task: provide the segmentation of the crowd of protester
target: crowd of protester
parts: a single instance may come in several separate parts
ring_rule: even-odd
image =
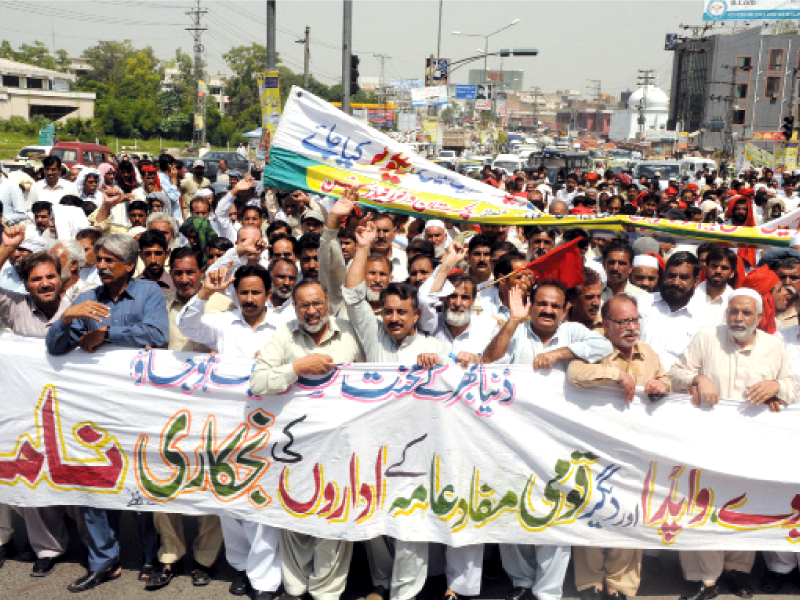
[[[337,364],[356,362],[433,365],[522,364],[537,370],[561,369],[573,386],[618,385],[620,402],[632,402],[638,388],[653,402],[669,401],[670,392],[690,394],[695,406],[714,407],[720,398],[765,405],[774,412],[796,401],[800,374],[798,299],[800,287],[800,238],[787,249],[735,248],[723,243],[678,244],[633,230],[618,234],[584,228],[523,227],[443,222],[359,208],[357,190],[347,190],[337,199],[263,187],[258,171],[245,174],[221,166],[216,184],[208,182],[202,161],[188,166],[165,153],[154,162],[122,160],[94,168],[64,168],[57,157],[44,158],[42,172],[0,177],[3,223],[0,251],[0,322],[15,335],[44,338],[48,352],[57,355],[108,348],[161,348],[255,359],[250,388],[255,395],[283,393],[302,375],[329,373]],[[622,214],[748,226],[771,221],[798,207],[797,181],[789,175],[778,181],[770,170],[738,174],[703,172],[677,181],[639,180],[612,171],[568,174],[556,190],[547,182],[545,170],[507,175],[487,168],[477,177],[550,215]],[[229,593],[271,600],[281,591],[290,600],[308,594],[316,600],[337,600],[344,590],[353,551],[352,542],[315,537],[229,517],[205,515],[192,545],[191,581],[198,586],[209,584],[220,550],[236,572]],[[499,556],[513,587],[507,600],[560,600],[570,559],[582,600],[619,599],[638,593],[643,551],[634,549],[500,544]],[[88,554],[88,572],[69,585],[70,592],[83,592],[121,576],[120,512],[90,507],[13,508],[0,505],[0,564],[15,553],[11,513],[15,509],[24,521],[35,578],[52,574],[69,541],[64,517],[73,518]],[[373,590],[366,600],[413,600],[424,586],[433,544],[381,537],[365,542]],[[755,551],[679,551],[687,587],[683,600],[709,600],[724,588],[743,598],[752,597]],[[180,514],[140,512],[135,515],[143,556],[139,579],[147,589],[164,588],[172,581],[188,551]],[[443,548],[448,600],[480,594],[485,545]],[[535,276],[528,264],[575,240],[583,262],[580,284],[567,287],[562,280]],[[760,588],[776,594],[798,564],[797,552],[763,552],[767,567]]]

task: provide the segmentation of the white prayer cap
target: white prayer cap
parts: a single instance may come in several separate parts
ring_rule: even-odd
[[[633,261],[633,267],[649,267],[659,269],[659,265],[658,261],[654,256],[646,255],[636,255]]]
[[[440,220],[431,220],[426,223],[425,230],[426,230],[431,227],[439,227],[446,230],[444,222]]]
[[[204,188],[199,190],[194,194],[193,199],[196,198],[200,198],[209,197],[213,196],[213,191],[209,188]]]
[[[614,232],[598,230],[599,231],[593,231],[590,233],[591,237],[602,239],[615,239],[616,236]]]
[[[585,267],[595,271],[599,276],[604,287],[607,283],[607,275],[605,270],[599,262],[592,260],[586,260]]]
[[[134,238],[138,235],[143,233],[147,231],[148,230],[144,227],[140,226],[136,226],[129,229],[126,233],[127,235]]]
[[[797,233],[791,238],[790,243],[790,247],[800,246],[800,233]]]
[[[44,240],[40,238],[27,238],[19,245],[19,249],[25,250],[29,251],[33,253],[38,252],[45,251],[47,248],[46,244]]]
[[[757,310],[759,313],[763,312],[763,301],[761,295],[753,289],[743,287],[737,289],[733,291],[729,298],[729,301],[736,297],[743,296],[747,297],[752,298],[756,301],[757,306]]]

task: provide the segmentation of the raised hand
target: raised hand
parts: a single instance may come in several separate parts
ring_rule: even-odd
[[[24,241],[26,232],[26,225],[12,225],[4,229],[2,235],[2,244],[12,248],[16,248]]]
[[[530,304],[526,297],[523,301],[523,291],[516,287],[514,287],[509,289],[509,302],[510,320],[518,322],[522,322],[529,316]]]
[[[364,248],[370,248],[376,237],[376,228],[374,223],[371,219],[371,215],[367,215],[360,223],[355,232],[358,246]]]
[[[255,238],[249,237],[236,244],[237,254],[240,256],[248,254],[261,253],[267,249],[267,242],[262,238]]]
[[[350,215],[358,204],[359,196],[357,189],[353,188],[347,188],[342,194],[338,201],[331,207],[330,214],[336,215],[339,220]]]
[[[465,260],[467,252],[467,248],[463,245],[454,241],[446,248],[445,253],[442,259],[442,264],[446,266],[446,271],[450,270],[461,261]]]
[[[215,293],[223,293],[233,281],[233,276],[229,277],[230,272],[234,261],[230,261],[227,266],[210,272],[206,276],[199,294],[202,300],[207,300]]]

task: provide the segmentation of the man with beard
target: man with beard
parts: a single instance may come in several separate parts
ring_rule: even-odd
[[[664,275],[660,283],[658,292],[641,296],[637,299],[639,311],[642,320],[641,339],[655,350],[665,367],[668,370],[680,356],[692,338],[701,328],[710,325],[703,301],[692,301],[695,295],[696,281],[700,271],[699,261],[692,253],[679,251],[672,254],[666,264]]]
[[[658,285],[660,277],[660,265],[656,256],[645,254],[641,254],[634,257],[633,264],[629,279],[632,284],[648,293],[653,293],[656,289]]]
[[[602,306],[602,322],[606,336],[614,347],[613,353],[594,365],[578,360],[570,362],[567,372],[567,379],[572,385],[582,388],[589,388],[601,385],[616,384],[620,386],[624,402],[628,403],[633,400],[637,386],[641,386],[651,401],[662,399],[671,389],[670,380],[657,355],[650,347],[639,341],[640,324],[636,300],[623,292],[611,299]],[[583,600],[620,600],[636,595],[640,581],[642,550],[633,549],[573,546],[573,555],[576,586]]]
[[[389,270],[392,282],[402,282],[408,280],[408,274],[407,255],[394,246],[394,242],[397,232],[393,216],[387,212],[373,217],[373,222],[375,226],[377,236],[372,247],[372,254],[376,256],[382,256],[386,258],[389,263]]]
[[[579,177],[575,174],[570,174],[566,176],[565,187],[559,190],[556,194],[555,199],[558,201],[562,201],[566,204],[568,209],[572,209],[572,202],[574,198],[578,193],[577,187]]]
[[[157,284],[165,296],[171,294],[175,289],[172,278],[165,268],[168,251],[167,240],[161,231],[150,229],[141,234],[139,241],[139,251],[140,259],[144,265],[144,270],[138,278],[152,281]]]
[[[498,323],[487,315],[473,315],[472,310],[476,297],[477,284],[474,278],[464,273],[451,274],[453,267],[464,259],[466,252],[462,246],[454,242],[447,249],[440,265],[429,280],[422,287],[419,292],[421,313],[419,327],[446,345],[455,361],[465,369],[471,364],[481,364],[484,349],[499,331]],[[475,596],[480,593],[484,544],[473,544],[456,548],[448,545],[445,553],[447,588],[443,597],[458,600],[460,595]],[[441,314],[436,312],[436,306],[441,299],[444,308]]]
[[[44,338],[52,323],[59,318],[69,306],[69,301],[62,298],[62,279],[59,273],[61,269],[58,260],[44,252],[38,252],[25,256],[19,267],[26,294],[0,289],[0,322],[8,323],[14,334],[27,337]],[[76,521],[80,533],[85,540],[85,532],[80,507],[49,506],[45,507],[20,507],[16,509],[24,519],[29,541],[37,559],[30,575],[34,577],[44,577],[51,573],[58,559],[66,551],[69,539],[63,516],[67,513]],[[8,226],[3,232],[0,248],[0,262],[5,262],[24,240],[25,225]],[[13,543],[11,539],[12,531],[9,506],[0,504],[0,564],[6,558]]]
[[[320,211],[307,210],[303,215],[301,219],[301,230],[303,234],[314,233],[320,234],[322,230],[325,218]]]
[[[304,279],[318,279],[320,274],[320,262],[319,258],[320,240],[320,233],[310,232],[305,234],[298,239],[298,256],[302,275]]]
[[[362,346],[366,362],[377,363],[383,362],[409,365],[416,364],[426,368],[449,362],[448,349],[442,342],[419,331],[417,327],[420,314],[417,291],[409,283],[389,283],[378,295],[377,305],[381,311],[380,319],[376,318],[373,305],[368,300],[369,258],[372,244],[377,236],[375,224],[368,215],[356,229],[357,249],[347,274],[343,291],[349,319]],[[428,547],[427,542],[407,542],[382,536],[367,542],[367,547],[373,590],[366,598],[384,598],[389,590],[389,600],[412,600],[421,590],[427,577]],[[387,271],[385,278],[388,284],[388,261],[381,257]]]
[[[292,299],[292,292],[298,280],[298,270],[295,262],[280,258],[271,262],[269,266],[269,272],[272,279],[272,284],[266,306],[267,318],[276,328],[283,324],[296,318],[296,313]]]
[[[298,238],[303,233],[301,220],[306,211],[316,211],[324,217],[326,213],[318,202],[307,195],[305,191],[297,189],[289,191],[285,190],[278,191],[278,198],[282,208],[276,213],[275,220],[285,221],[291,229],[291,234]]]
[[[449,235],[447,233],[444,222],[440,220],[431,220],[426,223],[424,231],[424,238],[434,245],[434,255],[436,259],[440,259],[443,255],[450,241]]]
[[[170,254],[170,273],[175,283],[175,291],[165,297],[169,320],[169,342],[167,349],[175,351],[208,353],[209,348],[188,338],[181,333],[177,324],[178,316],[185,306],[199,291],[202,279],[202,258],[195,249],[180,246]],[[162,570],[147,582],[146,590],[158,589],[169,584],[175,575],[175,567],[187,552],[183,524],[183,516],[179,513],[155,512],[154,523],[160,537],[158,556]],[[191,575],[193,585],[200,586],[210,583],[210,572],[222,544],[222,533],[219,516],[214,515],[202,515],[197,517],[199,524],[197,537],[193,541],[193,563]],[[232,302],[223,294],[213,293],[205,304],[204,315],[231,310],[235,308]]]
[[[418,254],[409,261],[409,281],[418,291],[424,283],[430,279],[436,269],[438,262],[429,256],[422,254]]]
[[[750,212],[750,204],[748,199],[744,196],[740,196],[732,200],[729,204],[726,213],[726,218],[725,225],[746,226]]]
[[[44,173],[44,178],[34,183],[31,187],[27,200],[30,206],[40,201],[44,201],[49,202],[54,205],[58,203],[63,196],[68,195],[78,195],[77,189],[74,183],[65,179],[61,179],[61,168],[62,164],[60,158],[56,156],[46,156],[42,161],[42,166]]]
[[[347,320],[330,317],[330,300],[322,284],[311,279],[303,279],[292,291],[292,300],[297,312],[297,319],[289,322],[280,327],[258,356],[251,378],[250,390],[260,396],[283,393],[303,375],[310,376],[324,375],[335,369],[337,364],[363,362],[363,355],[352,326]],[[324,539],[287,530],[280,530],[283,584],[288,595],[298,598],[308,593],[315,600],[324,600],[341,597],[345,587],[352,553],[353,542],[336,539]],[[272,600],[265,595],[255,597]]]
[[[737,265],[738,259],[734,251],[714,245],[706,256],[706,279],[698,285],[695,294],[700,302],[704,300],[709,317],[708,326],[724,322],[728,301],[737,282]]]
[[[212,187],[209,179],[204,176],[205,170],[205,163],[200,159],[196,159],[192,165],[192,177],[186,177],[179,181],[178,186],[182,194],[181,198],[182,204],[183,214],[188,214],[189,204],[192,199],[199,189]]]
[[[165,302],[158,286],[149,281],[131,279],[137,260],[137,243],[129,236],[112,234],[101,238],[95,246],[98,270],[103,285],[78,296],[73,303],[51,327],[46,336],[47,350],[54,355],[62,355],[77,347],[92,353],[103,344],[137,348],[148,346],[159,348],[167,345],[169,328]],[[89,543],[89,572],[72,583],[68,589],[72,592],[87,591],[109,580],[117,578],[121,575],[119,533],[120,511],[83,506],[83,514],[87,527]],[[153,573],[157,550],[157,534],[153,525],[151,513],[136,513],[144,554],[144,565],[139,577],[150,577]]]
[[[653,194],[648,194],[641,199],[640,204],[640,216],[650,218],[656,218],[659,201],[657,196]]]
[[[0,289],[23,294],[27,293],[24,283],[20,277],[20,273],[23,259],[35,252],[40,252],[46,249],[45,243],[40,238],[29,238],[24,235],[28,230],[21,224],[24,233],[22,239],[17,242],[18,234],[14,236],[15,245],[11,252],[0,258]]]
[[[536,370],[549,370],[560,364],[579,358],[588,362],[596,362],[612,353],[612,344],[596,331],[591,331],[579,323],[562,322],[566,305],[566,288],[560,281],[548,280],[539,283],[530,295],[531,301],[523,300],[525,296],[519,288],[509,290],[509,318],[484,351],[483,363],[518,364],[531,366]],[[560,600],[570,554],[570,546],[556,546],[501,544],[500,549],[503,566],[512,581],[513,588],[506,600]]]
[[[80,279],[80,270],[85,264],[85,253],[81,245],[76,240],[59,240],[48,252],[60,262],[60,273],[62,284],[61,294],[70,302],[76,298],[79,294],[94,288],[97,284],[91,284]]]
[[[623,292],[633,297],[639,297],[646,292],[629,282],[629,278],[634,258],[633,248],[626,241],[618,240],[610,244],[603,256],[603,265],[608,279],[602,297],[604,302],[609,300],[613,296]]]
[[[769,262],[771,268],[780,279],[787,294],[788,298],[787,306],[783,310],[779,310],[776,315],[776,324],[779,330],[798,324],[798,295],[800,292],[800,260],[796,253],[793,255],[786,256],[778,260]]]
[[[583,282],[567,290],[567,298],[569,302],[568,321],[579,323],[591,330],[597,330],[602,332],[602,322],[600,318],[600,310],[603,303],[602,299],[603,283],[598,273],[594,269],[583,267]]]
[[[47,201],[39,201],[31,204],[31,212],[34,217],[34,225],[36,233],[41,237],[49,228],[52,221],[52,204]]]
[[[203,344],[223,355],[253,359],[272,338],[277,328],[267,319],[266,301],[271,285],[270,273],[257,263],[240,266],[230,278],[231,268],[230,262],[226,267],[209,272],[198,294],[188,302],[177,318],[179,331],[194,342]],[[227,559],[236,571],[229,590],[232,595],[245,595],[252,589],[257,598],[271,599],[281,583],[281,562],[278,530],[270,526],[226,516],[221,519]],[[227,290],[233,284],[239,309],[213,314],[205,314],[205,304],[213,295]]]
[[[726,313],[726,324],[704,329],[693,338],[669,372],[675,392],[691,393],[693,406],[713,407],[723,398],[767,405],[776,412],[786,405],[795,402],[798,394],[798,384],[793,375],[789,356],[781,340],[757,329],[764,308],[761,296],[751,289],[741,288],[731,293]],[[752,598],[752,588],[748,580],[755,558],[755,551],[719,551],[680,551],[680,559],[684,577],[693,585],[681,597],[685,600],[709,600],[719,594],[717,580],[724,575],[729,591],[742,598]]]
[[[468,272],[479,285],[489,281],[493,278],[491,257],[493,241],[490,237],[484,234],[478,234],[469,239],[468,249],[466,258],[468,267]]]
[[[529,260],[535,260],[542,257],[554,247],[556,241],[557,235],[555,230],[534,225],[526,227],[526,233],[528,241],[528,254]]]

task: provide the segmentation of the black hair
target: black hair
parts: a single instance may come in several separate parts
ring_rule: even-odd
[[[383,306],[387,296],[395,296],[399,297],[401,301],[410,300],[412,301],[412,306],[415,311],[419,308],[418,290],[412,284],[405,282],[390,282],[380,295],[380,305]]]
[[[282,257],[272,260],[269,264],[268,271],[271,275],[273,272],[275,267],[279,264],[286,264],[290,265],[294,268],[297,273],[299,273],[296,263],[288,259]]]
[[[129,213],[134,210],[143,210],[147,215],[148,211],[148,205],[145,201],[139,200],[134,200],[129,203],[127,208],[127,212]]]
[[[42,200],[33,203],[31,207],[31,212],[35,215],[37,212],[46,211],[52,216],[52,203],[48,201]]]
[[[320,234],[315,232],[309,232],[304,234],[298,239],[296,256],[299,256],[305,250],[312,249],[317,251],[320,247]]]
[[[312,278],[304,278],[295,285],[291,293],[292,302],[294,303],[296,299],[297,292],[301,289],[312,285],[321,287],[326,299],[328,299],[328,292],[325,286],[318,279]]]
[[[207,241],[205,249],[207,253],[208,249],[213,249],[225,252],[234,246],[233,242],[226,237],[222,236],[217,236]]]
[[[556,288],[562,293],[564,300],[563,306],[566,307],[568,290],[565,284],[560,280],[552,278],[546,278],[538,283],[530,292],[530,299],[532,303],[535,301],[536,294],[541,288],[548,287]]]
[[[171,164],[173,164],[175,160],[174,157],[167,153],[163,153],[158,157],[158,162],[159,170],[163,172],[168,171]]]
[[[140,235],[138,243],[140,252],[147,248],[157,245],[162,247],[166,253],[168,249],[168,243],[165,234],[159,230],[149,229],[144,232]]]
[[[628,242],[624,240],[612,240],[611,242],[603,254],[603,262],[604,264],[611,252],[624,252],[628,255],[629,263],[632,265],[634,257],[634,250]]]
[[[268,292],[271,288],[271,277],[269,271],[259,264],[253,265],[245,265],[238,268],[235,273],[233,285],[237,292],[242,279],[250,277],[257,277],[261,279],[264,285],[265,291]]]
[[[513,272],[513,261],[525,261],[527,265],[527,260],[523,254],[515,250],[515,251],[507,253],[500,258],[495,264],[493,268],[493,272],[495,279],[498,279]]]
[[[474,301],[477,295],[477,289],[478,285],[477,280],[473,277],[466,273],[456,273],[448,276],[448,280],[454,288],[463,283],[471,283],[471,295]]]
[[[265,217],[265,213],[264,209],[260,206],[252,204],[247,204],[243,206],[239,214],[238,218],[239,222],[243,220],[246,213],[250,211],[257,211],[259,218],[263,221]]]
[[[491,250],[494,244],[492,238],[484,234],[478,234],[473,236],[469,239],[468,250],[468,254],[474,252],[476,248],[481,247],[487,247]]]
[[[587,250],[590,244],[590,237],[587,231],[581,228],[569,228],[564,230],[562,237],[563,242],[567,243],[575,239],[582,239],[578,243],[578,248],[582,251]]]
[[[272,254],[272,249],[277,242],[283,240],[287,240],[291,243],[294,256],[297,257],[299,256],[299,252],[298,243],[297,239],[292,236],[285,234],[277,234],[270,243],[270,257]]]
[[[529,225],[523,227],[525,239],[530,240],[533,236],[542,234],[543,233],[547,235],[551,240],[555,241],[557,237],[557,233],[555,229],[551,228],[547,228],[539,225]]]
[[[349,239],[356,243],[357,239],[355,233],[355,229],[351,228],[345,228],[339,230],[337,234],[337,239]]]
[[[60,169],[62,165],[62,160],[57,156],[51,155],[43,158],[42,163],[43,168],[48,168],[52,166],[56,166]]]
[[[439,263],[435,258],[426,254],[419,253],[409,260],[407,266],[409,273],[412,269],[412,265],[420,260],[428,260],[431,264],[432,270],[435,270]]]
[[[100,239],[102,235],[97,229],[91,228],[84,228],[77,232],[75,240],[90,239],[93,245]]]
[[[406,249],[406,255],[419,254],[427,256],[430,258],[435,258],[435,246],[430,241],[420,238],[414,238],[409,243]]]
[[[194,257],[197,263],[198,270],[202,270],[203,266],[203,262],[202,257],[198,251],[191,247],[186,246],[182,246],[173,250],[170,255],[169,260],[170,269],[173,270],[175,261],[189,257]],[[144,237],[145,233],[141,236]]]
[[[83,208],[83,200],[77,196],[72,194],[68,194],[61,197],[59,201],[59,205],[76,207]]]
[[[696,279],[699,275],[701,268],[698,258],[692,253],[685,251],[677,251],[670,256],[666,263],[665,272],[672,266],[679,266],[684,264],[688,264],[692,266],[693,276]]]
[[[708,266],[713,261],[717,262],[722,261],[727,261],[733,272],[733,276],[729,283],[732,287],[736,287],[738,280],[738,271],[737,273],[738,259],[737,255],[733,250],[715,245],[708,251],[706,258],[706,265]],[[800,260],[795,259],[799,265],[800,264]]]
[[[44,263],[49,263],[53,265],[57,274],[60,274],[61,270],[60,260],[45,251],[33,253],[24,258],[20,266],[20,280],[27,282],[33,269],[38,265]]]
[[[273,222],[267,227],[266,232],[266,236],[268,240],[275,231],[282,230],[288,232],[292,231],[290,227],[286,222],[279,220]]]

